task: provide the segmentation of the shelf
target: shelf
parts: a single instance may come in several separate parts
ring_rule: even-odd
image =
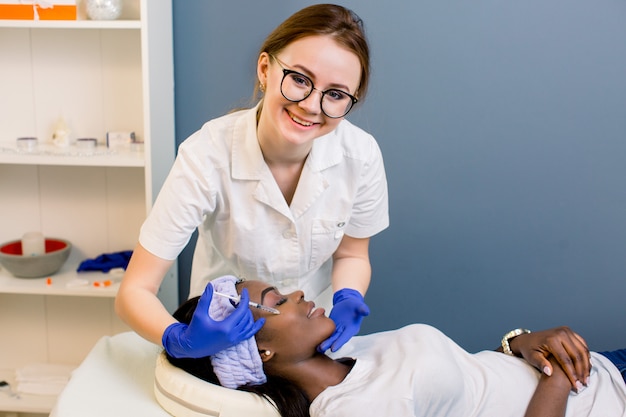
[[[57,395],[43,395],[19,394],[19,398],[10,396],[4,391],[0,391],[0,412],[27,413],[36,413],[49,414],[56,403],[57,399]],[[15,381],[15,370],[11,369],[0,369],[0,379],[8,382],[14,390],[16,386]]]
[[[57,396],[31,395],[20,394],[20,398],[12,398],[0,392],[0,412],[26,413],[49,414],[57,401]]]
[[[41,278],[16,278],[7,271],[0,267],[0,293],[68,296],[97,297],[104,297],[113,298],[116,294],[124,271],[114,270],[108,273],[94,272],[75,272],[77,265],[65,265],[61,270],[55,274],[50,276],[51,282],[49,285],[47,277]],[[77,280],[86,281],[85,284],[77,285]],[[103,282],[109,280],[111,285],[104,286]],[[100,285],[96,286],[98,282]]]
[[[0,19],[0,28],[21,28],[44,29],[141,29],[141,22],[138,20],[123,20],[103,21],[81,20],[41,20],[37,21],[33,20],[12,20]]]
[[[144,154],[143,150],[132,150],[128,149],[110,150],[105,147],[98,147],[91,151],[87,150],[83,150],[74,146],[70,146],[66,148],[60,148],[50,145],[40,145],[36,150],[30,151],[17,149],[15,146],[4,146],[0,142],[0,164],[43,165],[84,166],[136,167],[143,167],[145,164]]]
[[[0,392],[0,412],[26,413],[49,414],[56,403],[57,396],[27,395],[23,395],[21,394],[19,399],[15,398],[11,398]]]
[[[0,218],[0,242],[14,239],[29,230],[40,230],[50,236],[62,236],[71,242],[74,249],[60,271],[47,278],[16,278],[0,265],[0,378],[14,383],[16,369],[31,363],[58,363],[78,366],[101,337],[130,330],[115,313],[115,300],[124,272],[75,272],[79,263],[86,258],[135,246],[140,228],[175,159],[172,1],[124,0],[122,19],[113,21],[92,21],[79,14],[78,20],[59,21],[0,20],[0,112],[3,116],[0,128]],[[0,391],[0,415],[49,414],[56,404],[56,396],[23,395],[17,400]],[[90,150],[72,143],[69,147],[56,147],[51,140],[61,118],[65,118],[72,138],[94,137],[100,145]],[[175,266],[167,274],[157,295],[172,312],[178,304],[177,278]],[[103,136],[106,131],[133,131],[146,145],[125,143],[108,149]],[[16,138],[24,136],[39,137],[39,145],[30,151],[17,147]]]

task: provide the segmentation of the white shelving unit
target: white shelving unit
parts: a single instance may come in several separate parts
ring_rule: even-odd
[[[86,19],[79,1],[79,18],[75,21],[34,21],[0,20],[0,200],[0,243],[18,239],[27,231],[41,231],[45,236],[64,238],[73,244],[72,252],[66,264],[51,280],[15,278],[0,266],[0,378],[12,382],[15,369],[30,363],[54,363],[78,365],[100,337],[128,330],[114,313],[113,302],[121,277],[118,273],[75,273],[80,261],[102,254],[133,249],[140,227],[173,162],[175,153],[172,30],[171,0],[125,0],[123,16],[117,21],[91,21]],[[0,392],[0,416],[21,413],[48,414],[54,404],[55,397],[24,395],[18,400]],[[95,151],[85,151],[72,145],[61,149],[52,144],[52,135],[61,117],[68,126],[71,138],[92,137],[99,141]],[[133,131],[144,146],[112,150],[105,146],[106,131]],[[173,309],[178,305],[177,278],[174,267],[166,278],[159,295],[168,308]],[[16,138],[25,136],[37,136],[40,145],[31,152],[17,149]],[[86,284],[76,285],[78,280],[85,280]]]

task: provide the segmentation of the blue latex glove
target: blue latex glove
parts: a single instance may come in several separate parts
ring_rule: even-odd
[[[265,322],[265,318],[261,318],[255,322],[252,313],[249,308],[249,296],[247,289],[243,289],[240,301],[234,312],[224,320],[218,321],[212,320],[208,313],[213,294],[213,286],[209,283],[199,300],[189,325],[177,322],[167,327],[162,338],[163,345],[167,353],[176,358],[199,358],[209,356],[248,339],[258,332]]]
[[[330,314],[330,318],[335,322],[336,328],[332,335],[326,340],[320,344],[318,351],[323,352],[330,348],[332,352],[335,352],[343,346],[350,339],[359,332],[361,323],[364,317],[370,314],[369,307],[365,304],[363,296],[358,291],[349,288],[345,288],[336,292],[333,297],[333,307]]]

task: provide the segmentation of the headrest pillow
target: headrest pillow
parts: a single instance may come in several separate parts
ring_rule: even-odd
[[[266,400],[255,394],[222,387],[200,379],[173,365],[168,360],[163,351],[157,358],[155,373],[154,391],[157,402],[168,412],[176,417],[204,417],[208,416],[221,417],[281,417],[274,406]]]

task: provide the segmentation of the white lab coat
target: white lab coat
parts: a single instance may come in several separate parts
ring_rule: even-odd
[[[256,108],[230,114],[209,122],[181,144],[175,163],[140,233],[140,244],[150,252],[165,259],[174,259],[186,245],[193,231],[198,227],[199,235],[193,261],[190,296],[201,294],[209,280],[227,274],[266,281],[283,291],[303,289],[308,298],[314,299],[330,287],[331,257],[345,234],[358,238],[371,237],[389,225],[387,185],[381,152],[373,137],[344,119],[333,132],[315,140],[302,172],[292,203],[288,205],[263,158],[256,134]]]

